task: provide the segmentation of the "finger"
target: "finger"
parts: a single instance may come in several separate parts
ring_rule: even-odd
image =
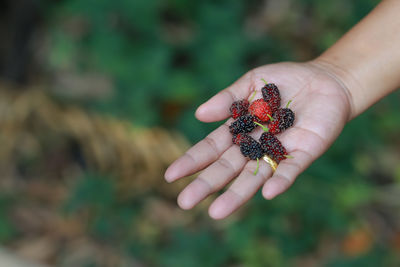
[[[231,180],[238,175],[248,161],[241,154],[238,146],[231,146],[218,160],[208,167],[191,183],[182,191],[178,197],[178,203],[181,208],[186,209],[190,209],[193,207],[209,195],[221,189]]]
[[[219,158],[223,152],[225,152],[232,144],[232,137],[229,131],[229,125],[231,121],[229,119],[228,121],[212,132],[208,136],[188,150],[185,154],[169,166],[165,173],[165,178],[167,182],[172,182],[178,179],[192,174],[204,168]]]
[[[239,100],[243,99],[247,99],[250,95],[255,89],[255,85],[253,76],[252,76],[251,72],[241,78],[233,84],[220,92],[199,107],[196,111],[195,116],[200,120],[204,122],[210,122],[219,121],[225,119],[229,117],[229,109],[233,102]],[[261,80],[256,83],[262,85],[262,81]]]
[[[298,150],[289,154],[294,158],[289,158],[284,160],[280,162],[275,172],[271,178],[264,184],[262,191],[264,198],[271,200],[276,196],[286,191],[293,183],[298,175],[303,172],[306,168],[312,161],[311,155],[303,151]]]
[[[269,200],[286,191],[293,183],[299,174],[301,174],[314,160],[326,150],[327,142],[318,135],[306,129],[297,127],[293,127],[281,135],[280,139],[282,143],[293,158],[288,158],[280,162],[274,174],[264,185],[262,191],[263,197]]]
[[[248,162],[241,173],[238,177],[232,184],[229,189],[216,199],[211,205],[209,209],[209,214],[212,218],[217,219],[222,219],[226,217],[232,213],[245,203],[255,194],[265,181],[271,175],[272,171],[268,164],[261,160],[260,161],[260,166],[257,174],[253,175],[257,164],[254,160]]]

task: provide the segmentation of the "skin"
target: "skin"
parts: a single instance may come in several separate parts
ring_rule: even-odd
[[[229,87],[220,92],[198,108],[195,115],[202,122],[213,122],[229,118],[229,108],[233,101],[248,98],[254,90],[258,89],[256,99],[262,97],[259,90],[264,84],[261,77],[279,86],[283,104],[292,99],[291,109],[295,111],[296,119],[293,127],[278,135],[279,139],[293,158],[284,159],[273,174],[268,164],[261,160],[258,173],[254,175],[257,161],[249,161],[242,156],[238,146],[232,144],[228,127],[232,120],[227,121],[201,141],[191,148],[168,168],[164,178],[169,182],[203,171],[178,195],[178,205],[184,209],[191,209],[206,197],[218,191],[233,181],[227,190],[215,199],[209,208],[209,215],[215,219],[224,219],[244,204],[261,188],[263,196],[269,200],[286,191],[300,174],[315,160],[325,152],[340,134],[345,124],[400,85],[400,35],[398,31],[400,27],[400,0],[387,0],[382,2],[365,18],[322,55],[314,60],[304,63],[282,63],[263,66],[250,71]]]

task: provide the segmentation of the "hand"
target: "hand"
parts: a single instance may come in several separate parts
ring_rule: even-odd
[[[196,117],[203,122],[210,122],[222,120],[229,117],[229,108],[233,101],[248,98],[254,90],[258,90],[255,99],[262,97],[260,90],[264,84],[262,78],[268,82],[277,84],[282,98],[281,105],[284,106],[289,100],[293,100],[290,107],[295,112],[296,118],[293,126],[277,136],[292,157],[281,161],[274,174],[266,162],[260,160],[259,172],[255,176],[256,161],[250,161],[241,155],[239,147],[232,144],[231,138],[228,127],[232,119],[228,121],[191,148],[168,168],[165,174],[165,179],[170,182],[203,170],[198,177],[181,192],[178,198],[178,203],[181,208],[189,210],[209,195],[219,190],[235,178],[232,185],[209,206],[209,215],[215,219],[222,219],[229,215],[249,200],[263,184],[262,193],[266,199],[271,199],[287,190],[297,177],[301,173],[316,159],[327,150],[342,130],[346,122],[350,119],[352,111],[352,102],[350,94],[337,77],[332,74],[320,63],[316,61],[307,63],[282,63],[263,66],[249,72],[228,88],[220,92],[198,108],[196,112]]]

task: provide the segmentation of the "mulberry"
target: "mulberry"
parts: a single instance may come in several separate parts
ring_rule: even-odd
[[[243,142],[240,142],[240,150],[243,155],[243,156],[247,157],[252,160],[254,160],[262,158],[264,155],[265,154],[260,143],[255,140],[250,136],[248,136],[241,141]]]
[[[269,104],[262,99],[258,99],[251,103],[251,104],[249,108],[249,112],[252,116],[253,115],[259,119],[259,121],[263,122],[267,122],[271,117],[272,113]]]
[[[277,86],[273,83],[266,83],[265,80],[263,80],[266,84],[261,90],[264,101],[268,103],[269,104],[272,111],[273,112],[280,108],[281,100],[279,90]]]
[[[278,163],[286,158],[287,154],[286,150],[279,140],[271,133],[269,132],[264,132],[261,136],[259,140],[262,148],[265,154],[267,154],[267,155]]]
[[[284,109],[279,109],[272,115],[273,119],[270,123],[269,125],[269,129],[272,134],[277,134],[282,132],[293,125],[295,119],[295,115],[293,111],[291,109],[287,108],[282,108]]]
[[[253,122],[257,120],[256,119],[254,116],[250,115],[245,115],[240,117],[229,126],[230,131],[233,135],[241,133],[248,133],[252,131],[256,126],[257,125]]]
[[[233,119],[237,119],[239,117],[247,114],[248,112],[249,105],[249,101],[245,99],[242,100],[233,102],[230,108],[230,112],[231,116]]]

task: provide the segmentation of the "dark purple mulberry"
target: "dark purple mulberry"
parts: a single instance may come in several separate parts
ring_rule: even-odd
[[[278,163],[282,160],[286,158],[285,155],[287,155],[286,149],[284,147],[281,143],[272,133],[268,132],[264,132],[261,136],[259,140],[262,148],[265,153],[267,155]]]
[[[277,86],[273,83],[267,83],[261,90],[263,97],[264,101],[268,103],[269,104],[272,111],[273,112],[280,108],[281,100],[279,90]]]
[[[243,156],[247,157],[252,160],[255,160],[263,157],[264,156],[264,152],[260,143],[255,140],[250,136],[246,135],[246,137],[241,140],[240,145],[240,150],[243,155]]]
[[[253,122],[256,121],[255,117],[251,115],[245,115],[240,117],[229,126],[230,132],[234,135],[240,133],[248,133],[252,131],[257,125]]]

